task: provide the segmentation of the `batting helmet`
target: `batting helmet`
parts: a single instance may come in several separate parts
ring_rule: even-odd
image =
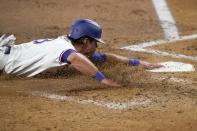
[[[87,19],[80,19],[76,21],[75,21],[72,26],[70,32],[69,36],[74,39],[79,39],[79,38],[87,36],[92,38],[99,42],[104,43],[102,39],[101,38],[102,30],[99,24],[94,21]]]

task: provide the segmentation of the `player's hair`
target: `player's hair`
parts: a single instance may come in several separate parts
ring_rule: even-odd
[[[83,40],[86,38],[89,38],[87,39],[91,42],[95,40],[95,39],[92,38],[88,36],[85,36],[78,39],[74,39],[68,36],[67,36],[74,46],[75,45],[83,44]]]

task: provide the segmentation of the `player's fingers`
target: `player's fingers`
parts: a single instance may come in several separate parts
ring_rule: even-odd
[[[156,64],[155,67],[158,68],[164,67],[164,65]]]
[[[109,86],[119,87],[122,86],[113,81],[109,79],[105,79],[100,82]]]

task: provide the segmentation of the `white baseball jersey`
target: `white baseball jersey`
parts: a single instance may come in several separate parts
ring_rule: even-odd
[[[62,54],[66,51],[70,49],[76,50],[69,39],[65,36],[61,36],[55,39],[43,39],[32,41],[28,43],[24,43],[19,45],[14,45],[12,48],[4,67],[4,71],[8,74],[23,75],[25,75],[29,77],[33,76],[50,68],[55,67],[62,66],[66,64],[67,63],[62,63],[60,60]]]

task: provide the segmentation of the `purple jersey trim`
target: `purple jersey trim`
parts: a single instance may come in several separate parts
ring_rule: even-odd
[[[106,54],[102,53],[95,52],[91,57],[92,60],[96,62],[104,62],[105,61],[107,57]]]
[[[73,50],[74,49],[66,49],[68,50],[64,50],[60,55],[59,58],[59,62],[61,63],[65,63],[72,64],[68,61],[67,60],[68,56],[72,53],[77,51]]]

